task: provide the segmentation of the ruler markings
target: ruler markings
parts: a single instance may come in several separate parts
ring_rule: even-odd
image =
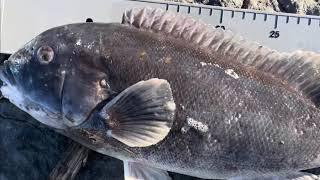
[[[257,14],[261,14],[264,15],[264,21],[266,21],[268,20],[268,16],[273,15],[275,16],[275,23],[274,28],[277,28],[278,24],[278,17],[286,17],[286,23],[289,23],[289,19],[293,17],[296,17],[297,19],[297,24],[300,24],[301,18],[306,19],[304,18],[308,19],[309,23],[307,24],[311,24],[311,21],[315,19],[319,21],[319,17],[300,17],[296,15],[278,14],[274,14],[266,12],[267,13],[261,12],[252,12],[245,10],[241,10],[225,9],[221,9],[221,7],[212,7],[211,6],[209,15],[212,16],[213,14],[213,10],[220,10],[220,20],[222,15],[222,19],[223,17],[223,12],[226,11],[231,11],[231,16],[233,19],[235,12],[241,12],[242,14],[242,19],[245,19],[246,13],[253,13],[253,20],[257,20],[256,19]],[[191,8],[195,7],[199,9],[198,14],[201,15],[203,14],[202,11],[203,8],[208,8],[195,5],[184,5],[188,7],[188,13],[191,13]],[[135,0],[129,0],[132,1],[136,1],[141,2],[139,1],[150,3],[165,4],[166,6],[166,10],[169,10],[169,6],[175,5],[175,4],[156,2],[151,1]],[[178,9],[177,12],[180,12],[180,4],[177,5]]]
[[[214,6],[210,6],[214,9],[219,10],[233,10],[237,12],[255,13],[260,14],[274,15],[283,16],[300,17],[304,17],[302,16],[318,19],[320,19],[320,17],[319,16],[309,15],[290,14],[288,13],[270,12],[262,12],[257,10],[245,9],[230,8],[226,7]],[[166,2],[154,0],[128,0],[126,1],[142,2],[150,4],[163,4],[174,5],[181,4],[183,3],[175,2]],[[192,4],[186,4],[187,6],[199,8],[200,7],[208,7],[208,5]]]
[[[275,29],[279,29],[279,25],[282,29],[282,25],[289,24],[291,18],[296,18],[296,24],[302,24],[306,26],[310,26],[314,22],[312,21],[317,20],[319,23],[319,27],[320,25],[320,18],[318,17],[313,16],[311,17],[307,16],[305,17],[297,15],[291,14],[275,13],[261,12],[239,9],[228,8],[218,7],[210,7],[209,10],[208,15],[211,16],[216,16],[218,21],[215,23],[219,23],[221,25],[213,24],[214,26],[218,28],[224,28],[222,29],[229,28],[222,25],[225,20],[223,19],[227,18],[232,19],[235,17],[235,13],[239,13],[241,19],[245,21],[249,18],[246,18],[247,14],[252,14],[252,20],[255,21],[257,20],[257,16],[262,17],[263,21],[266,22],[266,26],[276,30],[269,31],[268,30],[269,35],[266,38],[268,37],[275,40],[280,38],[280,34],[282,37],[279,30],[275,31],[277,30]],[[207,14],[202,12],[202,9],[207,7],[200,7],[192,5],[188,8],[193,8],[193,6],[199,8],[198,14],[204,16]],[[231,13],[231,18],[229,15],[225,17],[225,11]],[[307,20],[306,21],[305,23],[300,22],[303,20]],[[218,10],[218,13],[214,13],[213,11],[215,11]],[[269,16],[271,16],[269,21]],[[281,16],[281,20],[280,22],[280,18]],[[190,10],[189,13],[191,12]]]
[[[278,23],[278,15],[275,15],[275,20],[274,29],[277,29]]]
[[[223,15],[224,13],[223,12],[225,11],[221,10],[220,13],[220,24],[222,24],[223,20]]]

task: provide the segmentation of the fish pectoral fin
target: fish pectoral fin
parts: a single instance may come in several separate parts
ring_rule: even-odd
[[[228,179],[229,180],[319,180],[320,178],[320,176],[319,175],[315,175],[310,173],[302,172],[287,172],[289,173],[285,173],[280,175],[267,176],[259,177],[248,178],[250,177],[236,177]]]
[[[175,110],[175,106],[169,82],[162,79],[153,78],[145,81],[141,81],[131,86],[126,89],[104,106],[100,114],[106,121],[108,125],[108,135],[131,147],[144,147],[156,144],[157,143],[166,137],[170,130],[174,120]]]
[[[124,174],[125,180],[171,180],[171,178],[168,173],[167,171],[151,167],[143,165],[139,163],[133,162],[123,161],[124,165]]]

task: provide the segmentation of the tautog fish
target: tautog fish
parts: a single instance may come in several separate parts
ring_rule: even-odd
[[[5,83],[1,88],[3,95],[16,105],[38,120],[95,151],[124,160],[125,178],[148,179],[170,179],[166,171],[171,171],[198,177],[214,179],[277,177],[281,179],[307,178],[318,177],[304,174],[297,171],[320,166],[320,112],[319,108],[320,88],[319,68],[320,56],[314,53],[299,51],[291,53],[280,53],[244,39],[227,31],[217,29],[189,17],[147,8],[130,10],[124,14],[122,23],[85,23],[65,25],[48,30],[36,37],[6,61],[1,71],[1,78]]]

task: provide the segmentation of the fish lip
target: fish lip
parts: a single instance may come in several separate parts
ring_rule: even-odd
[[[10,69],[9,64],[9,60],[6,60],[2,66],[0,66],[0,78],[2,81],[4,86],[5,85],[15,85],[16,83],[15,79]]]
[[[1,81],[4,81],[2,82],[7,84],[7,81],[5,77],[5,71],[4,73],[5,69],[4,65],[1,65],[0,68],[0,77]]]
[[[4,71],[2,65],[0,68],[0,78],[2,82],[2,86],[7,86],[8,84],[8,82],[5,77]]]

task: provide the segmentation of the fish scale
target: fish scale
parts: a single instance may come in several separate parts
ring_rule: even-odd
[[[173,92],[177,94],[176,98],[176,103],[185,106],[185,112],[178,112],[178,120],[184,122],[188,116],[195,118],[198,121],[208,124],[210,133],[215,134],[219,142],[221,148],[227,148],[232,147],[230,153],[237,153],[232,156],[224,150],[216,151],[212,148],[209,152],[204,151],[207,142],[203,142],[203,138],[195,131],[191,129],[189,134],[181,135],[180,130],[183,126],[172,127],[177,130],[165,140],[156,151],[151,148],[141,149],[141,153],[143,157],[151,157],[146,162],[158,161],[162,160],[160,164],[167,160],[167,164],[173,169],[177,166],[182,166],[183,162],[195,162],[190,166],[196,166],[200,169],[204,169],[210,164],[216,162],[218,167],[219,159],[232,159],[234,166],[243,166],[244,170],[250,166],[246,160],[254,158],[253,154],[246,152],[250,146],[255,147],[260,147],[255,153],[259,152],[265,155],[257,156],[254,164],[258,165],[262,161],[262,157],[270,157],[264,153],[276,151],[278,154],[273,163],[261,164],[261,170],[256,171],[269,171],[262,168],[265,166],[272,169],[281,168],[285,169],[291,163],[286,161],[281,164],[282,159],[288,157],[292,158],[292,154],[286,151],[291,149],[290,145],[296,143],[298,147],[303,145],[303,139],[297,141],[288,134],[280,133],[286,129],[289,122],[297,123],[293,115],[288,114],[288,107],[292,108],[297,114],[312,114],[311,112],[303,113],[309,109],[302,108],[303,100],[300,105],[294,100],[292,96],[283,94],[284,92],[265,86],[261,87],[253,81],[244,81],[245,77],[240,77],[240,80],[235,79],[224,73],[224,70],[215,66],[196,67],[192,62],[206,61],[216,63],[209,59],[201,58],[195,61],[199,54],[193,54],[189,47],[181,47],[182,45],[178,43],[176,45],[171,42],[150,43],[157,47],[165,46],[164,51],[156,52],[154,56],[151,48],[147,48],[151,37],[145,39],[141,39],[137,31],[130,39],[129,30],[115,29],[118,34],[129,34],[124,36],[125,40],[120,35],[111,41],[122,43],[127,41],[145,45],[146,52],[150,57],[154,57],[154,60],[148,58],[142,62],[136,59],[134,64],[129,64],[127,73],[134,73],[136,79],[147,79],[153,76],[164,78],[174,82],[186,82],[186,84],[172,83]],[[243,124],[242,131],[247,133],[244,137],[240,137],[233,133],[237,132],[237,127],[226,124],[231,112],[241,112],[245,109],[257,113],[252,115],[246,113],[242,113],[242,119],[247,119],[248,121],[238,120]],[[165,66],[165,68],[155,60],[168,55],[172,57],[172,66]],[[195,157],[200,158],[199,154],[195,155],[194,152],[203,152],[204,156],[213,153],[203,159],[213,159],[217,156],[220,157],[212,161],[195,159],[183,159],[183,157]],[[238,107],[237,98],[242,99],[247,105]],[[203,116],[202,111],[210,111],[216,116]],[[184,151],[176,147],[179,140],[185,146]],[[178,155],[182,158],[177,162],[172,164],[171,159]],[[115,55],[111,55],[120,62],[126,60],[121,56]],[[273,145],[268,142],[264,142],[269,135],[274,141]],[[319,149],[318,140],[316,140],[311,144],[307,143],[306,146],[312,146],[316,145]],[[299,157],[298,161],[302,163],[310,158],[315,158],[312,156],[303,160]],[[114,62],[113,70],[119,72],[123,71],[117,71],[117,63]],[[174,54],[171,50],[170,46],[178,46],[182,48],[174,48]],[[149,69],[150,76],[146,76],[144,69]],[[188,81],[181,80],[183,76],[187,76]],[[243,91],[248,91],[252,98],[248,98],[247,94]],[[274,96],[279,98],[270,98],[270,90]],[[280,117],[287,117],[281,121],[276,121]],[[223,161],[218,168],[226,166]],[[189,99],[178,99],[178,97],[189,97]],[[182,56],[185,63],[179,63]],[[191,139],[191,135],[194,135],[199,138]],[[159,67],[151,70],[146,67],[155,67]],[[123,54],[119,49],[116,53]],[[244,141],[249,139],[250,144]],[[268,135],[260,135],[260,133],[265,133]],[[163,157],[158,153],[163,152]],[[180,80],[170,79],[174,77]],[[214,138],[210,143],[214,144]],[[215,172],[224,171],[220,169]],[[202,173],[196,175],[201,177]],[[184,68],[184,72],[179,70]],[[288,119],[292,121],[282,121]],[[261,146],[261,142],[266,145]],[[194,58],[191,62],[190,57]],[[172,144],[173,140],[177,143]],[[238,163],[233,162],[237,159]],[[129,78],[134,82],[136,80]],[[231,87],[237,87],[235,90]],[[203,177],[212,177],[208,175]],[[267,97],[264,93],[269,94]],[[207,76],[211,74],[214,76]],[[239,85],[233,85],[239,83]]]

